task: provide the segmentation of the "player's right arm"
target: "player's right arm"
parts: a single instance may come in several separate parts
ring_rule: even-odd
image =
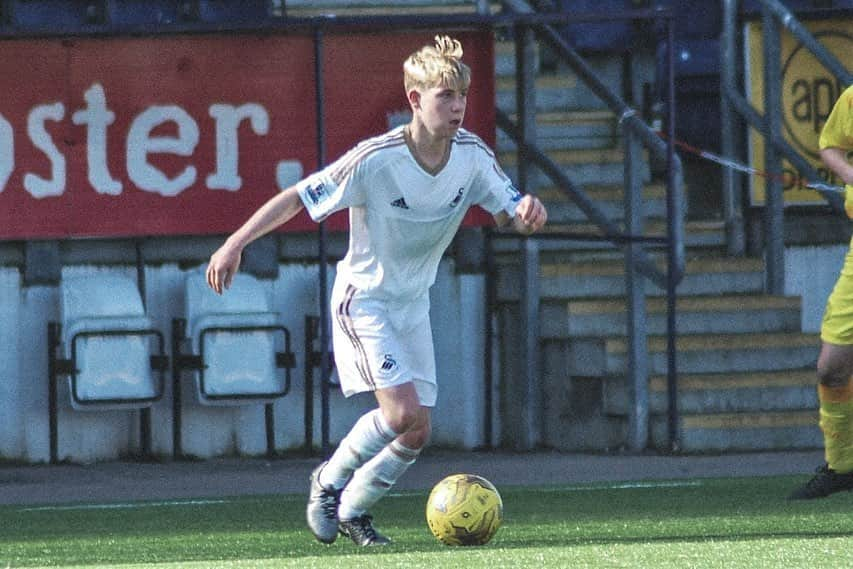
[[[366,200],[365,183],[359,181],[364,172],[363,166],[364,158],[368,153],[362,152],[363,146],[359,145],[322,170],[309,176],[270,199],[262,206],[237,230],[226,241],[211,257],[206,273],[207,283],[219,295],[229,286],[239,267],[243,250],[248,244],[290,220],[305,207],[314,221],[320,222],[332,213],[354,206],[362,205]]]
[[[820,153],[822,160],[826,166],[839,176],[845,185],[853,185],[853,165],[847,159],[847,150],[837,147],[828,147],[822,149]]]
[[[843,182],[848,188],[848,195],[853,188],[853,165],[847,160],[847,155],[853,148],[853,85],[844,91],[836,102],[821,131],[818,143],[821,159],[830,170],[840,177]]]
[[[851,86],[842,95],[834,106],[821,132],[818,143],[822,161],[832,172],[840,178],[845,185],[845,210],[848,216],[853,220],[853,167],[847,158],[847,154],[853,147],[853,86]]]
[[[243,250],[248,244],[290,220],[301,211],[304,205],[299,196],[296,186],[291,186],[269,200],[260,208],[237,230],[224,243],[211,257],[206,272],[207,283],[216,293],[221,294],[230,284],[240,265]]]

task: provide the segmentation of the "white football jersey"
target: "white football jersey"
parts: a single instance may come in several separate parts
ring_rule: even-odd
[[[402,125],[383,135],[365,140],[333,163],[298,183],[298,192],[313,220],[319,221],[342,209],[349,208],[350,239],[348,252],[338,265],[338,278],[342,278],[371,297],[404,302],[424,297],[434,282],[441,257],[453,239],[468,209],[476,203],[493,215],[503,210],[513,218],[520,195],[498,164],[494,154],[479,137],[461,128],[452,139],[449,160],[437,174],[428,173],[416,160],[407,146]]]

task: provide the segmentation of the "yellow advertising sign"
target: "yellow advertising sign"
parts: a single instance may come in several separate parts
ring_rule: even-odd
[[[822,164],[819,155],[818,141],[821,130],[835,102],[845,88],[792,34],[783,29],[781,34],[782,106],[784,136],[791,146],[807,160],[819,173],[822,180],[800,180],[796,171],[787,161],[783,161],[783,172],[772,172],[767,174],[782,177],[784,205],[821,205],[826,203],[816,191],[804,188],[806,183],[824,181],[834,185],[843,185],[837,177]],[[843,64],[850,67],[853,50],[853,20],[837,20],[805,21],[802,25]],[[764,110],[764,71],[762,27],[760,21],[746,24],[746,60],[749,98],[753,106],[763,114]],[[754,129],[750,128],[749,139],[751,165],[760,172],[765,172],[765,139]],[[766,177],[753,174],[750,181],[750,196],[752,205],[764,204]]]

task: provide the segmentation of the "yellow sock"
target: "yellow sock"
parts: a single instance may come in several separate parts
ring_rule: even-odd
[[[847,473],[853,471],[853,392],[849,383],[842,387],[827,387],[823,385],[818,385],[818,392],[820,404],[820,420],[819,424],[824,436],[825,452],[826,460],[830,468],[840,473]]]

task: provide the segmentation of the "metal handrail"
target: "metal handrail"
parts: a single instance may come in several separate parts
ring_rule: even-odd
[[[817,60],[833,74],[847,84],[853,83],[853,74],[807,30],[789,10],[777,0],[759,0],[763,7],[767,9],[779,22],[815,56]]]
[[[763,18],[762,32],[769,69],[765,97],[766,113],[760,113],[740,91],[737,84],[736,69],[738,0],[723,0],[723,29],[720,42],[723,127],[724,154],[732,152],[736,145],[730,114],[732,110],[767,140],[768,165],[770,169],[784,157],[804,179],[819,181],[822,177],[784,138],[779,127],[778,105],[780,80],[777,62],[779,58],[779,22],[792,33],[815,57],[825,67],[845,84],[853,84],[853,75],[809,32],[805,29],[788,9],[777,0],[759,0]],[[768,293],[784,293],[784,237],[782,227],[784,212],[778,182],[770,181],[768,185],[765,219],[768,229],[765,249]],[[733,225],[739,216],[739,208],[734,197],[736,190],[736,176],[724,176],[723,199],[727,227]],[[815,188],[836,213],[844,213],[843,194],[819,188]]]
[[[669,235],[674,253],[667,271],[663,272],[643,253],[638,259],[637,269],[661,288],[667,289],[667,278],[673,278],[676,284],[683,279],[685,267],[684,238],[685,198],[683,188],[683,169],[681,161],[669,141],[674,140],[674,133],[665,141],[643,121],[636,111],[603,83],[578,52],[567,43],[550,24],[555,23],[597,21],[617,19],[666,17],[670,15],[664,8],[652,11],[640,10],[614,14],[573,15],[569,18],[553,14],[519,13],[514,14],[516,25],[530,25],[542,40],[555,50],[563,62],[568,64],[590,90],[618,117],[620,121],[656,158],[669,164],[669,176],[667,192]],[[562,188],[583,212],[610,237],[620,235],[621,231],[608,219],[588,196],[561,171],[559,167],[544,154],[533,146],[524,142],[518,134],[518,128],[506,114],[498,110],[497,123],[517,144],[524,155],[530,158]],[[511,3],[506,3],[509,10],[516,9]]]
[[[623,247],[635,238],[625,234],[578,185],[573,182],[552,159],[534,144],[524,141],[519,134],[517,126],[505,112],[500,109],[496,109],[496,123],[516,144],[520,152],[524,154],[525,158],[537,166],[568,195],[579,209],[596,225],[602,230],[603,235],[595,239],[609,240],[616,246]],[[637,269],[661,288],[665,289],[667,285],[667,274],[658,267],[645,252],[641,250],[637,263]],[[676,273],[680,277],[683,272],[683,263],[681,271]]]
[[[639,140],[656,158],[667,162],[667,267],[663,272],[652,262],[639,242],[626,237],[612,221],[608,219],[582,189],[576,186],[548,156],[526,140],[523,108],[519,108],[521,127],[517,127],[506,114],[497,109],[496,122],[517,144],[521,157],[520,166],[530,161],[537,166],[561,188],[614,245],[621,247],[625,253],[626,271],[626,289],[629,311],[629,366],[634,398],[628,424],[628,443],[632,450],[642,450],[647,445],[649,405],[644,291],[642,281],[634,278],[635,270],[666,291],[667,303],[667,427],[670,450],[679,449],[679,414],[677,400],[676,331],[676,286],[683,278],[685,269],[684,234],[685,202],[682,164],[674,149],[674,121],[673,50],[674,36],[671,12],[667,10],[642,11],[641,16],[635,11],[591,15],[608,21],[637,18],[666,19],[667,74],[667,136],[665,141],[643,122],[634,110],[603,83],[580,55],[553,29],[549,20],[535,20],[539,15],[528,3],[521,0],[509,0],[504,3],[506,9],[525,12],[515,26],[529,27],[541,40],[545,41],[595,95],[618,117],[626,138],[626,214],[638,204],[630,174],[633,139]],[[528,335],[539,326],[537,321],[527,322],[524,314],[530,314],[529,301],[522,300],[522,324]],[[631,213],[627,233],[633,233],[641,224],[636,213]],[[535,359],[526,354],[526,366],[535,365]],[[576,15],[555,22],[575,22]],[[521,70],[519,81],[529,80]],[[516,33],[516,42],[525,35]]]
[[[752,105],[741,92],[736,83],[736,61],[737,5],[740,0],[723,0],[723,31],[721,35],[721,49],[722,69],[721,80],[722,94],[740,116],[752,127],[768,140],[798,172],[803,177],[810,180],[820,180],[820,174],[782,137],[769,138],[766,126],[766,117]],[[767,6],[773,16],[779,19],[825,67],[847,84],[853,83],[853,75],[845,69],[841,63],[796,20],[795,16],[776,0],[758,0],[762,5]],[[815,188],[836,212],[844,213],[843,198],[836,192]]]

